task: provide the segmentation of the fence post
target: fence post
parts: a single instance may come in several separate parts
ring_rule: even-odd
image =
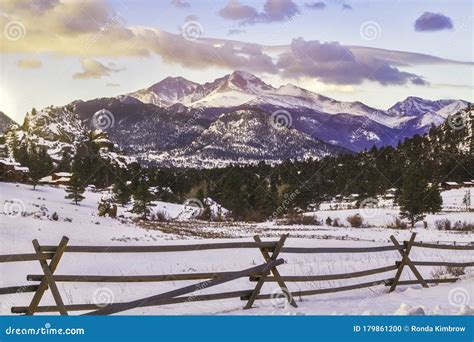
[[[55,281],[53,275],[66,248],[69,240],[68,238],[64,236],[61,241],[49,265],[48,265],[47,261],[41,258],[43,253],[41,250],[38,240],[33,240],[32,243],[39,260],[44,276],[29,306],[27,315],[33,315],[37,308],[46,290],[50,288],[59,311],[63,315],[68,315]]]
[[[280,287],[283,293],[289,292],[285,284],[281,278],[279,273],[276,267],[272,267],[268,272],[262,272],[260,277],[244,308],[245,309],[249,309],[251,308],[265,281],[265,277],[269,274],[270,270],[277,280]],[[273,252],[271,256],[268,253],[264,248],[259,248],[266,262],[268,262],[276,260],[280,252],[283,247],[288,234],[282,235]],[[290,293],[288,300],[292,306],[297,307],[295,302]],[[254,240],[257,242],[261,242],[261,240],[258,236],[254,236]]]
[[[409,254],[416,236],[416,233],[412,233],[410,239],[406,245],[404,251],[401,246],[395,237],[391,234],[390,238],[393,243],[397,248],[398,252],[402,255],[402,259],[400,263],[396,274],[391,285],[389,292],[393,292],[395,289],[398,283],[402,273],[405,265],[408,265],[422,286],[426,288],[428,286],[426,282],[416,268],[409,257]]]

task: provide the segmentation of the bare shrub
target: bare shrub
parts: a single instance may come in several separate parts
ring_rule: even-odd
[[[350,216],[349,215],[346,219],[349,223],[351,227],[358,228],[362,227],[363,223],[363,218],[358,214]]]
[[[457,278],[465,274],[465,268],[463,267],[451,266],[445,266],[441,267],[438,267],[434,269],[431,273],[433,279],[441,279],[453,277]]]
[[[436,229],[441,230],[451,230],[452,226],[451,225],[451,221],[447,219],[442,219],[440,220],[436,220],[434,224],[435,224]]]
[[[317,216],[312,216],[304,215],[293,210],[288,212],[284,219],[280,221],[280,224],[287,225],[322,225],[322,222],[318,220]]]
[[[408,228],[408,227],[407,223],[403,222],[400,218],[396,217],[393,223],[387,225],[388,228],[395,229],[403,230]]]
[[[474,224],[466,222],[467,221],[461,222],[462,221],[457,221],[454,225],[452,229],[454,230],[463,231],[474,231]]]
[[[151,221],[168,222],[170,219],[166,212],[164,211],[157,211],[157,212],[150,215],[150,217]]]

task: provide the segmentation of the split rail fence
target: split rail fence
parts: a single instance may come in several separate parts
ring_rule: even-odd
[[[414,232],[408,241],[400,243],[394,236],[390,236],[392,245],[369,247],[331,247],[327,248],[315,247],[284,247],[288,235],[284,235],[277,241],[262,241],[258,235],[254,237],[255,242],[233,242],[179,245],[151,246],[70,246],[68,237],[63,237],[58,246],[41,246],[37,240],[32,241],[35,253],[27,254],[0,255],[0,263],[36,261],[40,264],[43,274],[28,274],[26,280],[39,283],[19,286],[0,288],[0,295],[16,294],[30,292],[34,294],[28,306],[11,306],[11,313],[30,315],[37,313],[58,312],[63,316],[73,311],[89,311],[84,315],[108,315],[136,308],[181,303],[239,298],[246,302],[244,309],[250,309],[256,300],[272,299],[276,296],[285,296],[291,306],[297,307],[294,298],[344,291],[348,291],[380,285],[388,286],[391,293],[400,285],[421,284],[424,288],[431,284],[454,282],[459,278],[435,279],[424,279],[416,267],[429,266],[473,267],[474,262],[413,261],[409,256],[413,248],[426,248],[452,250],[474,250],[474,245],[452,245],[416,242]],[[114,275],[59,275],[55,272],[64,253],[148,253],[193,252],[207,250],[230,249],[255,249],[258,248],[262,256],[262,263],[256,266],[239,270],[208,273],[192,273],[118,276]],[[401,258],[395,264],[368,270],[339,274],[292,276],[281,275],[277,267],[285,263],[280,254],[373,253],[397,250]],[[200,282],[160,294],[127,302],[111,303],[104,307],[103,304],[79,304],[65,305],[57,285],[58,282],[116,283],[186,281],[191,280]],[[389,278],[339,287],[290,292],[286,284],[292,282],[312,282],[349,279],[384,273],[394,271],[394,276]],[[256,285],[252,289],[208,294],[194,295],[194,292],[230,282],[242,278],[247,278]],[[278,294],[261,294],[262,286],[268,282],[276,282],[281,290]],[[56,305],[39,306],[47,289],[51,291]],[[400,280],[402,273],[406,267],[415,275],[416,280]]]

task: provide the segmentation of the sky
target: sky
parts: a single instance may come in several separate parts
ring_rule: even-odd
[[[0,110],[19,122],[32,107],[40,109],[50,105],[64,105],[74,100],[116,96],[145,88],[168,76],[181,76],[199,83],[211,81],[235,70],[249,71],[276,87],[291,83],[339,100],[360,101],[374,107],[385,109],[409,96],[437,99],[453,98],[474,101],[474,3],[470,0],[433,0],[351,1],[333,0],[317,1],[265,0],[259,1],[213,0],[136,0],[1,0],[0,5],[0,68]]]

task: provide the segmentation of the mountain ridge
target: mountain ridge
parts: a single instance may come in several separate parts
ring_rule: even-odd
[[[339,101],[289,83],[276,88],[249,72],[235,71],[211,82],[199,84],[180,77],[168,77],[148,87],[135,92],[110,98],[99,98],[87,101],[77,100],[69,104],[79,120],[90,129],[95,129],[95,115],[104,111],[110,115],[111,126],[102,127],[121,151],[146,162],[150,161],[163,165],[209,167],[214,165],[247,164],[262,161],[277,163],[285,159],[321,158],[328,155],[357,152],[374,147],[395,146],[400,142],[417,134],[424,134],[434,126],[438,126],[469,103],[463,100],[429,100],[411,96],[385,110],[374,108],[359,101],[349,102]],[[285,127],[276,131],[270,127],[276,117],[283,121]]]

